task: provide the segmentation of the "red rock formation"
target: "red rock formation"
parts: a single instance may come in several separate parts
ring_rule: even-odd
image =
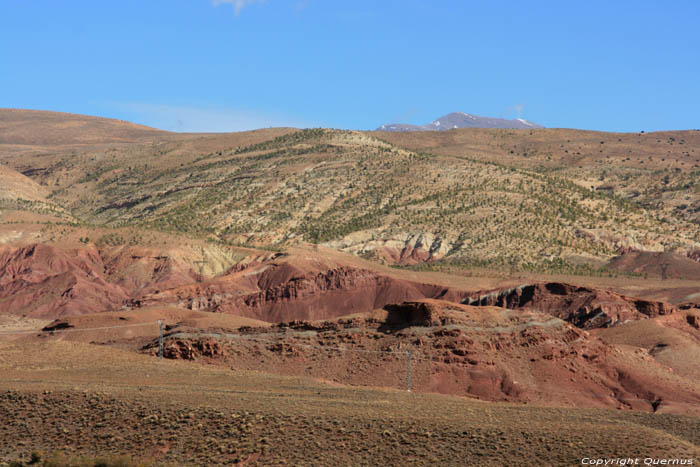
[[[484,400],[528,402],[560,405],[635,409],[648,411],[697,413],[700,406],[700,391],[697,385],[659,364],[644,350],[609,344],[588,332],[544,313],[491,307],[473,307],[435,300],[422,300],[394,305],[367,314],[319,322],[297,321],[266,328],[244,328],[215,340],[222,348],[215,347],[208,333],[186,337],[176,333],[171,344],[166,338],[166,349],[173,348],[168,358],[198,358],[206,352],[206,361],[238,369],[252,369],[280,374],[313,376],[346,384],[371,385],[405,388],[407,372],[407,351],[412,351],[411,390],[418,392],[436,392],[476,397]],[[155,341],[145,351],[153,353],[156,345]]]
[[[226,357],[226,353],[220,342],[211,338],[203,338],[205,339],[188,340],[176,339],[168,340],[163,349],[163,357],[171,359],[197,360],[203,358],[222,358]],[[157,354],[157,347],[151,347],[151,353]]]
[[[75,249],[63,249],[43,244],[35,244],[17,248],[7,247],[0,249],[0,314],[8,313],[38,318],[57,318],[63,316],[118,310],[124,307],[134,296],[191,283],[195,280],[192,271],[185,265],[176,263],[168,257],[138,248],[117,248],[110,250],[100,250],[90,245]]]
[[[255,275],[240,276],[234,279],[223,277],[204,285],[184,287],[145,296],[133,305],[138,306],[173,304],[192,309],[229,313],[270,322],[276,322],[300,319],[326,319],[376,309],[388,304],[424,298],[453,298],[457,301],[466,294],[443,287],[402,280],[378,274],[372,271],[345,266],[336,267],[316,272],[307,272],[288,263],[276,263],[267,266]],[[239,294],[240,289],[249,288],[253,280],[259,291]]]
[[[643,300],[625,296],[604,290],[592,289],[559,283],[540,283],[524,285],[514,288],[483,292],[464,300],[465,304],[476,306],[495,306],[513,309],[524,309],[541,311],[569,322],[580,328],[589,329],[608,327],[630,320],[637,320],[671,313],[676,309],[667,303]]]
[[[76,251],[64,251],[47,245],[37,244],[19,248],[4,248],[0,253],[0,313],[7,313],[39,318],[53,318],[65,315],[89,313],[119,309],[127,299],[128,295],[125,289],[106,280],[104,273],[104,266],[98,253],[93,248]]]

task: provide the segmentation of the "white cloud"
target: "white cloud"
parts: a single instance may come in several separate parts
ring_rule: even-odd
[[[212,0],[212,4],[216,7],[222,4],[232,4],[234,8],[235,15],[238,16],[244,7],[254,4],[261,4],[265,2],[265,0]]]
[[[226,132],[243,131],[269,127],[291,127],[304,128],[316,126],[299,119],[291,118],[287,116],[271,114],[247,109],[234,109],[212,108],[146,103],[114,103],[109,106],[124,114],[120,118],[161,129],[179,132]]]
[[[500,118],[511,118],[515,115],[515,118],[521,118],[525,109],[525,104],[513,104],[515,105],[510,105],[505,108],[499,115]]]
[[[303,10],[309,5],[310,1],[311,0],[300,0],[298,1],[297,1],[294,8],[297,13],[302,11]]]

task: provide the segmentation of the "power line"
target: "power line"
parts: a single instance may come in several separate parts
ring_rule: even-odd
[[[192,262],[196,265],[197,263],[199,274],[196,281],[200,283],[203,282],[203,269],[207,262],[205,258],[205,251],[203,246],[201,249],[201,259]]]

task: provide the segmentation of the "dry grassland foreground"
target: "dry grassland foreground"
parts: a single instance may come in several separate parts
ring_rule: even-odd
[[[189,362],[162,360],[124,350],[74,342],[50,341],[27,344],[7,342],[0,344],[0,458],[4,465],[106,465],[359,465],[580,465],[585,460],[628,458],[683,460],[689,466],[700,457],[700,417],[588,409],[570,409],[484,402],[457,397],[345,386],[306,378],[278,376],[249,371],[237,371]]]

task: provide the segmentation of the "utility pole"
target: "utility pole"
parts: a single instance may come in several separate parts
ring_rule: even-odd
[[[203,282],[203,268],[206,263],[205,258],[205,254],[203,246],[201,249],[201,260],[195,261],[193,262],[198,265],[198,268],[199,274],[196,281],[200,283]]]
[[[669,265],[669,263],[662,263],[661,265],[660,263],[661,273],[661,280],[663,281],[667,280],[668,275],[667,272]]]
[[[158,358],[161,359],[163,358],[163,322],[162,320],[158,320],[159,330],[159,341]]]
[[[406,390],[407,392],[411,392],[411,364],[412,352],[413,351],[409,350],[406,352],[407,358],[407,365],[406,386]]]

